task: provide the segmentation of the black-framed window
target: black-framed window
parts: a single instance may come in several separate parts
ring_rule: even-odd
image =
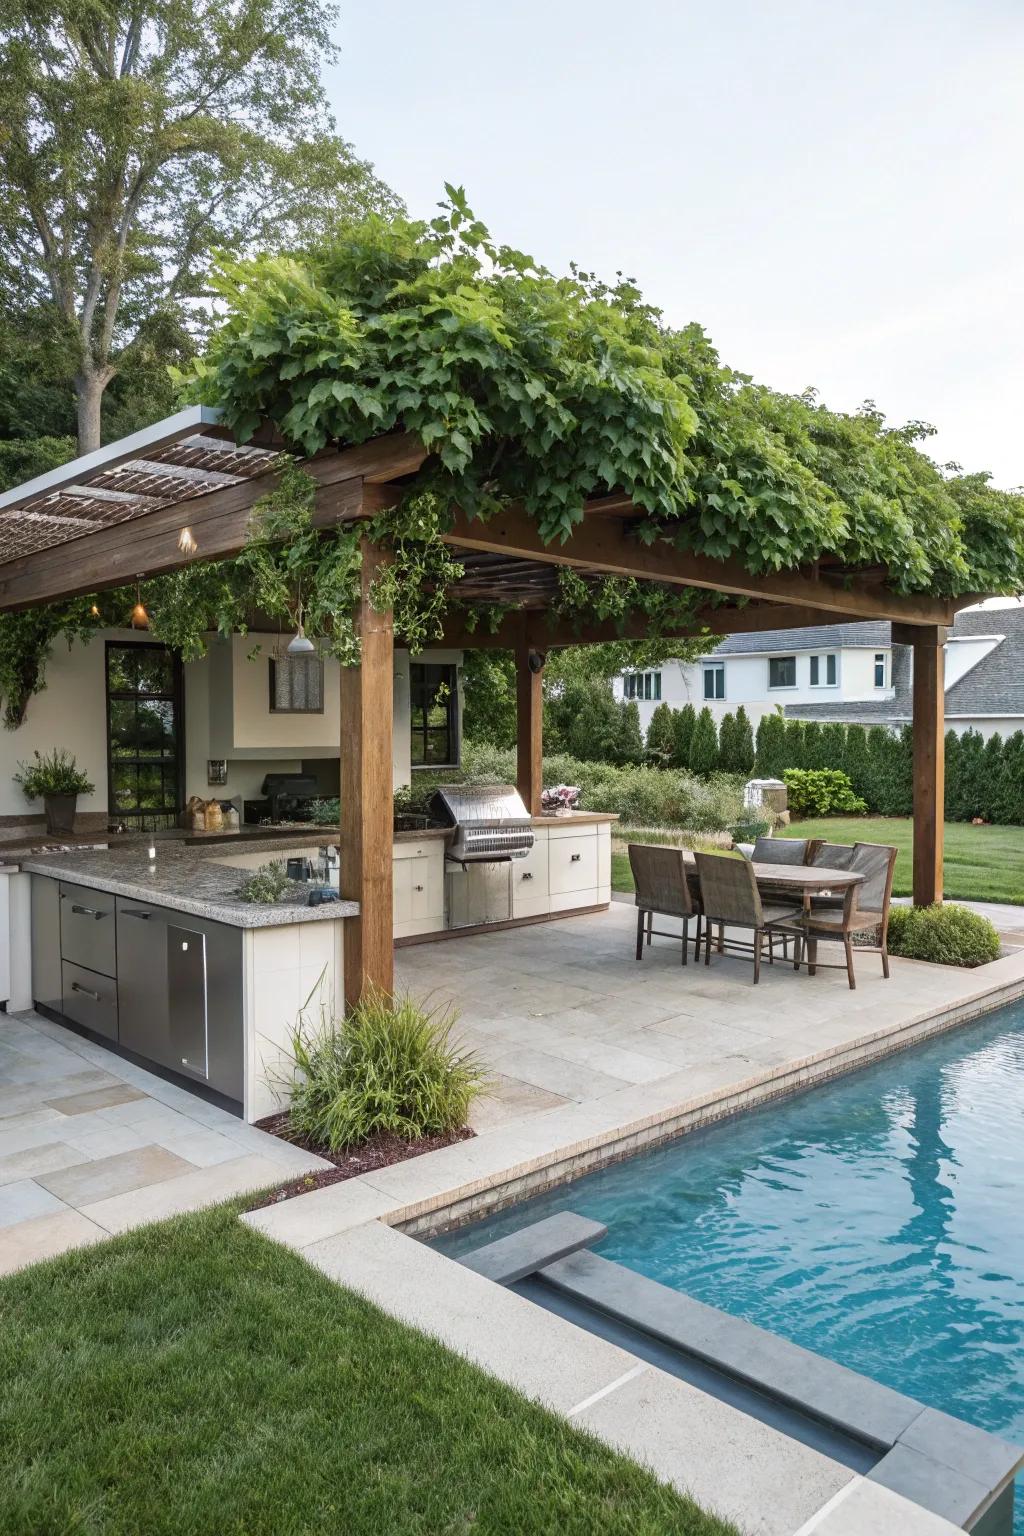
[[[411,738],[411,767],[456,767],[460,759],[457,668],[454,664],[414,663],[410,664]]]
[[[796,655],[787,656],[771,657],[768,664],[769,671],[768,682],[769,689],[792,688],[796,686]]]
[[[128,822],[140,831],[175,825],[184,803],[183,786],[184,743],[182,670],[180,658],[166,646],[150,642],[106,642],[107,757],[108,761],[108,809],[111,816]]]

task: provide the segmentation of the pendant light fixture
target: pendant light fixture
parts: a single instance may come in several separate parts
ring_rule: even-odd
[[[141,598],[140,582],[137,578],[136,589],[136,603],[132,610],[130,621],[132,629],[148,630],[150,626],[150,621],[148,613]]]
[[[286,655],[292,656],[309,655],[315,653],[315,645],[305,634],[301,618],[300,618],[296,633],[287,644]]]
[[[181,529],[178,539],[178,546],[180,551],[187,557],[191,557],[197,552],[198,544],[196,539],[190,527],[185,526]]]

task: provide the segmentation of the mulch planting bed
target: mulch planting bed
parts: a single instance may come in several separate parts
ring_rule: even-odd
[[[453,1132],[409,1140],[390,1133],[377,1134],[360,1145],[341,1152],[334,1152],[307,1139],[288,1134],[287,1114],[279,1113],[257,1122],[258,1128],[333,1163],[333,1168],[315,1170],[299,1176],[273,1190],[252,1209],[275,1204],[318,1189],[472,1138],[476,1133],[468,1126]]]

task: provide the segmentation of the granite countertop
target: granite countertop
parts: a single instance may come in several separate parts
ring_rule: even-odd
[[[218,862],[215,851],[203,853],[193,845],[169,842],[158,844],[156,861],[149,861],[146,845],[127,845],[101,850],[77,849],[65,852],[24,856],[19,860],[22,870],[87,885],[103,891],[242,928],[273,927],[306,922],[327,921],[358,915],[358,902],[339,900],[312,907],[305,905],[310,886],[303,882],[291,882],[284,898],[276,904],[249,903],[238,898],[238,888],[248,872]],[[246,849],[274,851],[282,841],[278,838],[246,839]]]
[[[620,819],[618,813],[606,813],[582,811],[572,811],[571,817],[564,817],[553,814],[536,816],[532,818],[532,826],[537,827],[544,827],[554,825],[564,826],[573,823],[578,825],[601,824],[616,822]]]

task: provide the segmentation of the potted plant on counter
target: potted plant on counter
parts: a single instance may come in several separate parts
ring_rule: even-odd
[[[47,830],[51,834],[73,834],[78,795],[90,794],[95,786],[79,768],[73,755],[63,749],[55,749],[47,755],[36,750],[31,764],[19,763],[14,779],[21,787],[27,799],[31,801],[42,798],[44,802]]]

